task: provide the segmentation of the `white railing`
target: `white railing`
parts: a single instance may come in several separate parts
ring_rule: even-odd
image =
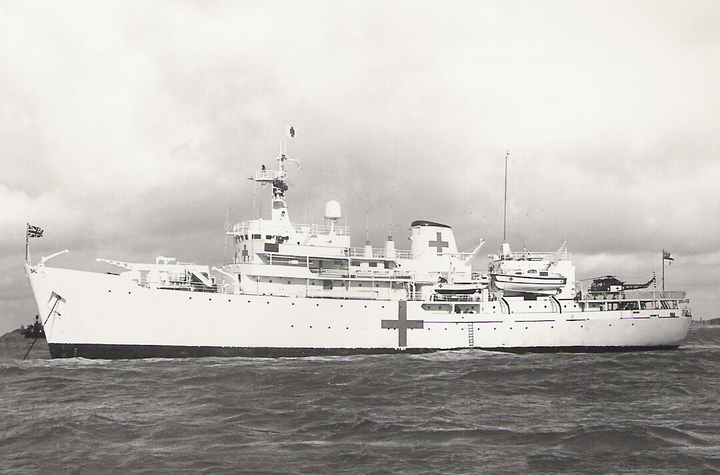
[[[526,252],[512,252],[508,255],[500,256],[506,260],[538,260],[536,261],[545,260],[553,260],[557,256],[557,252]],[[567,261],[571,260],[571,256],[570,252],[565,251],[559,255],[559,260],[563,261]]]
[[[348,257],[365,257],[365,248],[354,247],[348,249]],[[406,250],[395,250],[395,257],[402,259],[412,259],[412,251]],[[372,248],[372,258],[386,258],[387,253],[385,249],[381,248]]]
[[[248,234],[249,230],[249,223],[247,222],[241,222],[243,223],[238,223],[234,225],[230,231],[228,231],[228,234],[236,234],[241,235]]]
[[[375,291],[343,290],[339,291],[327,290],[307,290],[304,297],[311,298],[327,298],[348,299],[371,300],[377,300],[379,297],[379,292]]]
[[[350,236],[350,229],[348,226],[336,225],[332,226],[328,225],[319,225],[315,224],[311,225],[303,224],[293,224],[295,231],[302,234],[319,235],[330,235],[332,230],[335,235],[342,236]],[[266,232],[260,227],[254,227],[250,225],[251,221],[245,221],[240,223],[235,224],[228,233],[231,234],[243,235],[252,233],[257,234],[263,234]],[[263,222],[268,224],[271,222],[269,221]],[[277,231],[274,228],[273,233]]]
[[[344,269],[315,269],[311,268],[310,270],[314,273],[320,276],[325,277],[335,277],[342,278],[348,276],[348,270]]]
[[[465,302],[479,302],[484,301],[482,295],[483,294],[433,294],[430,299],[433,301],[448,301],[452,302],[456,301]]]
[[[332,230],[336,236],[350,236],[350,230],[349,226],[335,225],[324,225],[314,224],[310,225],[306,224],[293,224],[295,231],[304,234],[326,235],[330,235]]]
[[[260,171],[257,171],[252,179],[256,181],[271,181],[276,179],[282,174],[277,170],[264,170]]]
[[[218,293],[225,293],[221,291],[221,286],[214,284],[211,286],[207,286],[201,283],[195,282],[165,281],[166,282],[148,281],[144,279],[138,280],[132,279],[141,287],[168,290],[203,292]]]
[[[633,300],[684,300],[686,295],[685,291],[636,290],[627,290],[622,292],[606,292],[588,293],[583,300],[590,301],[605,301],[612,300],[616,301]]]

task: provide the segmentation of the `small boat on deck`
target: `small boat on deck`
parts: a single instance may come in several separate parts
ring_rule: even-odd
[[[568,282],[574,282],[574,268],[570,261],[570,255],[566,251],[566,244],[564,241],[557,253],[532,253],[526,250],[522,252],[512,252],[508,243],[504,243],[499,255],[490,255],[488,267],[492,288],[506,296],[545,295],[554,295],[559,294]]]

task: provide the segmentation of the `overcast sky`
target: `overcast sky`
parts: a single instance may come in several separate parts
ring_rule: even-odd
[[[566,239],[581,280],[611,273],[629,281],[645,281],[662,270],[661,249],[672,251],[675,262],[665,269],[667,288],[687,289],[696,319],[720,317],[720,2],[714,1],[320,1],[136,1],[38,2],[5,0],[0,7],[0,334],[31,321],[36,312],[23,268],[25,222],[44,228],[46,237],[32,241],[33,260],[68,247],[70,253],[51,261],[53,265],[106,272],[114,269],[94,262],[96,257],[147,263],[162,253],[186,261],[217,265],[229,261],[233,251],[223,237],[227,212],[232,223],[269,211],[267,193],[246,178],[263,165],[272,166],[288,122],[298,131],[286,146],[302,167],[292,166],[288,196],[292,221],[321,223],[325,200],[338,199],[357,246],[363,246],[367,220],[373,245],[380,247],[391,230],[399,248],[408,248],[409,223],[420,218],[451,224],[462,250],[486,239],[484,254],[495,251],[502,242],[504,156],[509,149],[508,240],[514,248],[553,252]],[[476,259],[476,269],[486,269],[485,259]]]

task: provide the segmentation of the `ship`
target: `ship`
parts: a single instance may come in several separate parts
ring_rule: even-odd
[[[249,179],[270,191],[270,217],[247,220],[225,228],[233,243],[232,261],[220,266],[200,265],[161,255],[148,264],[97,258],[98,264],[112,270],[93,272],[50,266],[47,262],[68,250],[49,255],[32,265],[27,238],[25,268],[42,323],[51,356],[109,359],[226,356],[281,357],[399,353],[422,353],[446,350],[479,350],[513,352],[596,352],[671,349],[679,347],[688,333],[691,317],[685,292],[614,287],[606,289],[596,286],[586,292],[575,278],[575,268],[565,244],[556,253],[512,252],[508,244],[488,258],[488,272],[475,271],[472,266],[485,242],[481,239],[471,249],[460,251],[450,225],[428,220],[414,220],[410,226],[410,250],[397,249],[391,235],[381,248],[373,248],[368,239],[362,247],[352,247],[349,227],[341,224],[342,208],[335,199],[325,203],[324,224],[298,224],[291,222],[287,201],[289,161],[285,146],[280,146],[276,168],[259,170]],[[28,225],[29,236],[42,237],[42,229]]]

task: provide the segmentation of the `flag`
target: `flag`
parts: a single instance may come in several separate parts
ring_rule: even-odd
[[[290,126],[291,125],[286,124],[286,131],[288,136],[290,137],[294,137],[295,135],[295,131],[294,127]]]
[[[40,227],[29,225],[28,223],[27,228],[27,235],[28,237],[39,238],[43,237],[43,229],[39,228]]]
[[[671,253],[667,251],[663,250],[663,262],[666,260],[672,261],[668,264],[671,265],[674,260],[671,256]]]

